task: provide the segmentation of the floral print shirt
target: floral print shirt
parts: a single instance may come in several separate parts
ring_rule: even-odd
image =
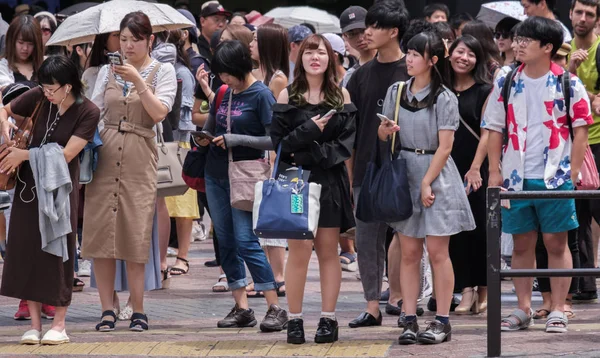
[[[495,81],[493,90],[481,124],[482,128],[502,133],[508,131],[508,143],[503,145],[502,169],[503,187],[511,191],[521,191],[523,187],[524,165],[528,122],[526,97],[525,93],[527,89],[521,77],[525,64],[518,68],[513,81],[508,104],[508,116],[505,110],[502,89],[507,79],[508,73],[500,73]],[[546,145],[544,151],[544,175],[543,179],[548,189],[556,189],[570,179],[571,173],[571,154],[572,142],[567,121],[565,102],[561,82],[558,77],[565,72],[563,68],[553,63],[546,77],[546,90],[539,94],[539,99],[544,102],[546,109],[543,120],[543,141]],[[580,79],[571,74],[570,108],[569,109],[573,128],[593,124],[593,119],[586,90]]]

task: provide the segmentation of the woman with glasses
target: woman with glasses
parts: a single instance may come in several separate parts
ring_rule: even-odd
[[[499,22],[496,26],[494,35],[498,49],[500,52],[502,60],[502,66],[508,66],[512,65],[516,62],[515,58],[515,54],[512,47],[513,37],[514,37],[516,25],[517,25],[521,22],[516,19],[510,17],[506,17]]]
[[[96,325],[96,330],[106,332],[114,330],[117,319],[113,306],[116,260],[125,260],[133,315],[129,327],[130,331],[141,332],[149,328],[143,305],[145,264],[150,260],[150,248],[156,208],[158,150],[156,142],[155,125],[163,120],[170,111],[174,101],[177,87],[175,71],[171,64],[162,64],[151,58],[149,54],[154,38],[149,18],[143,12],[133,12],[124,17],[120,25],[120,45],[123,56],[123,65],[109,65],[101,67],[92,97],[93,101],[101,110],[105,128],[101,131],[102,146],[99,151],[98,166],[92,182],[87,185],[84,218],[82,257],[94,259],[94,270],[102,307],[101,322]]]
[[[99,109],[83,96],[82,86],[76,66],[64,56],[50,56],[42,65],[37,73],[41,86],[30,90],[14,100],[0,111],[0,129],[4,140],[10,140],[10,130],[18,128],[7,120],[9,116],[18,118],[33,117],[35,125],[32,130],[33,135],[27,149],[9,148],[10,153],[0,162],[0,172],[7,173],[17,171],[16,193],[12,209],[13,213],[8,236],[7,256],[4,265],[0,295],[27,300],[31,321],[31,329],[22,336],[20,344],[47,344],[54,345],[70,342],[64,326],[67,309],[71,302],[74,272],[74,252],[77,228],[78,190],[72,190],[68,196],[71,214],[69,218],[70,232],[63,240],[67,251],[53,250],[51,245],[44,246],[48,232],[38,225],[39,219],[38,197],[42,194],[31,167],[32,149],[55,143],[62,147],[64,157],[59,153],[58,160],[65,159],[70,175],[69,181],[74,189],[79,185],[79,153],[93,137],[100,117]],[[41,338],[42,324],[42,304],[57,306],[51,329]]]

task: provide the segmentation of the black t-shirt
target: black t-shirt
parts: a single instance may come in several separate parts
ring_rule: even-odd
[[[199,54],[206,59],[210,63],[212,60],[212,54],[210,44],[208,40],[202,35],[198,37],[197,47],[198,45]]]
[[[406,81],[410,78],[407,71],[405,58],[395,62],[387,63],[380,63],[376,58],[362,66],[354,72],[347,86],[353,104],[357,107],[358,111],[356,122],[355,158],[354,162],[353,187],[361,186],[368,162],[373,159],[377,142],[377,131],[381,121],[375,114],[381,113],[383,104],[388,88],[397,81]]]
[[[457,96],[459,103],[459,113],[461,117],[478,136],[481,130],[482,109],[492,89],[492,85],[488,84],[475,84],[463,92],[454,92]],[[453,148],[451,154],[462,177],[468,172],[470,168],[479,143],[479,141],[461,122],[458,129],[455,133]]]

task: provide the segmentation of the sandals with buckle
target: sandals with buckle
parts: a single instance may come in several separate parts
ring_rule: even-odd
[[[229,290],[226,274],[221,274],[219,277],[218,281],[212,286],[212,291],[216,293],[228,292]]]
[[[100,332],[109,332],[114,331],[115,327],[115,325],[118,319],[117,316],[113,310],[107,310],[102,313],[101,321],[102,320],[99,324],[96,325],[96,330]],[[112,321],[104,319],[102,319],[106,317],[111,317],[115,320]]]
[[[517,331],[527,329],[534,324],[531,311],[529,315],[520,309],[516,309],[508,316],[502,319],[501,324],[501,331]]]
[[[129,327],[130,331],[138,332],[142,332],[149,329],[148,323],[148,319],[146,315],[142,313],[134,313],[131,317],[131,322]]]
[[[183,262],[186,268],[184,269],[177,267],[171,267],[170,270],[171,275],[174,276],[184,275],[188,273],[190,268],[189,261],[186,259],[179,257],[175,258],[179,261]]]
[[[557,311],[553,311],[548,315],[548,319],[546,325],[545,331],[548,333],[566,333],[568,325],[568,319],[564,312]]]

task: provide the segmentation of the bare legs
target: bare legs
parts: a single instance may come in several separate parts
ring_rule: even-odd
[[[449,237],[439,237],[429,236],[426,241],[426,245],[434,275],[434,285],[437,296],[437,315],[449,316],[451,300],[454,284],[454,276],[448,250],[449,241]],[[402,292],[404,297],[403,306],[407,315],[416,315],[417,304],[420,288],[419,280],[415,280],[415,277],[420,277],[420,267],[423,250],[423,239],[412,238],[406,236],[400,235],[401,256],[400,273]]]
[[[159,247],[160,253],[161,271],[167,270],[167,253],[171,227],[169,214],[164,197],[157,197],[157,207],[158,225]]]
[[[322,312],[335,312],[336,304],[338,299],[341,283],[341,267],[337,251],[339,235],[339,228],[319,228],[317,236],[314,241],[314,246],[319,262],[320,282],[321,286],[322,306]],[[288,240],[289,249],[289,253],[285,271],[285,280],[287,284],[287,300],[290,314],[298,314],[302,312],[302,306],[307,274],[308,266],[312,252],[312,248],[313,242],[305,240]]]

